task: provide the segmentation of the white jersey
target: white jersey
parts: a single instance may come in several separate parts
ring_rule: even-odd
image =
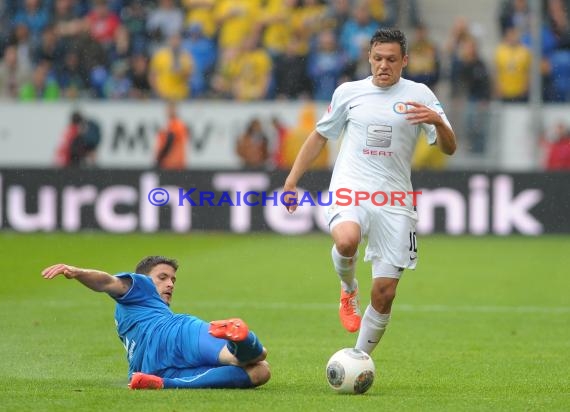
[[[411,163],[418,137],[422,128],[426,133],[428,143],[434,145],[437,137],[435,126],[426,124],[412,125],[405,117],[406,106],[405,102],[412,101],[423,104],[437,112],[450,127],[441,105],[431,90],[425,85],[402,78],[393,86],[386,88],[374,86],[371,76],[366,79],[342,84],[335,90],[328,110],[318,122],[316,129],[318,133],[330,140],[344,137],[334,168],[329,190],[334,194],[337,189],[349,189],[353,191],[363,191],[371,194],[380,191],[390,196],[391,193],[405,193],[413,191],[411,180]],[[415,217],[412,195],[407,195],[403,206],[396,201],[386,203],[386,210]]]

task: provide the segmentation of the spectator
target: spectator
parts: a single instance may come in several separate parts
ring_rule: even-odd
[[[323,17],[323,26],[326,28],[334,29],[336,38],[340,38],[342,28],[346,22],[351,18],[351,12],[352,0],[332,0]]]
[[[74,0],[55,0],[54,11],[52,22],[58,37],[65,46],[69,48],[76,38],[84,29],[84,23],[79,14],[74,11]]]
[[[256,31],[262,33],[262,45],[268,52],[274,60],[285,53],[289,42],[292,36],[292,27],[291,27],[293,11],[297,3],[297,0],[268,0],[264,7],[258,22],[259,27],[256,28]]]
[[[237,62],[240,52],[239,48],[235,47],[228,47],[224,49],[221,49],[217,60],[216,69],[212,78],[210,87],[211,97],[228,99],[232,98],[232,83],[237,71]]]
[[[167,122],[166,127],[160,130],[157,137],[155,164],[158,169],[173,170],[184,170],[187,166],[187,146],[190,138],[188,130],[183,121],[178,117],[176,103],[172,101],[166,105],[167,117]]]
[[[559,49],[554,51],[548,60],[547,67],[551,81],[551,94],[549,97],[549,101],[560,102],[570,102],[570,49]]]
[[[166,46],[156,51],[152,58],[150,63],[149,82],[155,94],[159,97],[166,100],[181,100],[190,97],[191,93],[189,86],[190,80],[193,72],[194,64],[191,55],[181,47],[181,34],[175,34],[170,37]]]
[[[22,25],[27,28],[31,36],[31,43],[32,47],[36,47],[40,41],[41,34],[49,22],[49,16],[45,0],[43,6],[41,0],[24,0],[24,7],[16,15],[13,22],[17,25]]]
[[[401,0],[383,0],[385,11],[385,17],[381,24],[385,27],[390,27],[397,26],[402,19],[407,20],[408,25],[414,27],[420,24],[421,20],[421,11],[417,0],[409,0],[405,1]]]
[[[439,79],[440,63],[438,53],[436,46],[429,37],[428,30],[425,25],[419,24],[415,29],[415,36],[408,48],[408,64],[405,69],[405,77],[410,80],[426,84],[433,91],[435,91],[435,87]]]
[[[530,24],[531,18],[529,6],[527,0],[507,0],[502,2],[499,18],[500,29],[502,37],[510,27],[517,27],[522,34],[527,33],[530,29]]]
[[[150,97],[152,92],[150,83],[149,82],[149,65],[147,56],[143,54],[137,53],[130,58],[130,65],[128,77],[131,79],[132,85],[129,97],[137,99],[145,99]]]
[[[546,171],[570,171],[570,132],[564,123],[560,122],[555,126],[554,136],[554,140],[548,144],[548,149],[546,163]]]
[[[50,65],[49,61],[41,61],[35,68],[31,79],[23,84],[21,87],[19,96],[21,101],[34,101],[38,100],[47,101],[52,101],[59,100],[60,92],[57,82],[49,75]]]
[[[452,99],[462,98],[463,91],[458,72],[460,65],[460,52],[463,42],[472,36],[467,19],[463,16],[459,16],[455,20],[444,46],[446,56],[446,60],[450,81],[450,93]],[[453,125],[457,123],[452,120]]]
[[[188,36],[182,43],[182,48],[190,54],[194,63],[194,69],[190,81],[190,87],[195,98],[203,95],[208,91],[210,80],[214,70],[217,57],[217,47],[215,41],[205,36],[200,24],[195,23],[188,28]]]
[[[273,74],[275,87],[274,93],[277,99],[308,99],[312,92],[311,82],[307,74],[307,60],[299,51],[297,36],[292,36],[287,46],[285,53],[280,55],[275,58],[274,70]]]
[[[30,42],[29,30],[27,26],[21,23],[15,26],[13,31],[11,34],[11,38],[9,41],[10,44],[14,44],[16,46],[18,57],[18,63],[20,67],[25,67],[31,70],[33,69],[32,55],[33,47],[31,40]]]
[[[360,80],[365,78],[371,75],[370,65],[369,58],[369,50],[370,46],[368,41],[363,41],[360,46],[360,55],[358,59],[354,61],[349,62],[346,66],[343,81],[349,81]]]
[[[216,26],[219,28],[218,35],[218,45],[221,51],[230,48],[241,47],[248,37],[257,35],[260,33],[252,33],[252,29],[259,18],[262,3],[261,0],[218,0],[213,12]]]
[[[107,80],[105,87],[105,97],[116,100],[117,99],[123,99],[128,98],[131,94],[132,81],[128,75],[128,62],[125,60],[118,60],[113,63],[111,70],[111,74]]]
[[[45,61],[49,62],[51,70],[56,70],[58,65],[60,65],[62,61],[64,53],[64,49],[62,45],[58,40],[57,34],[54,25],[47,25],[43,32],[40,43],[33,53],[33,63],[37,65],[40,62]]]
[[[368,43],[372,36],[379,27],[379,23],[373,19],[370,13],[368,1],[366,0],[358,0],[358,1],[351,17],[345,24],[342,29],[340,39],[340,43],[343,49],[347,54],[348,60],[353,61],[358,60],[361,51],[360,47],[363,42]]]
[[[307,70],[313,86],[313,99],[321,101],[330,101],[334,91],[339,84],[342,76],[345,71],[345,67],[347,62],[345,56],[337,46],[334,30],[328,29],[321,32],[318,36],[318,45],[315,51],[310,54]]]
[[[150,12],[148,16],[146,28],[153,42],[152,51],[157,47],[160,47],[166,41],[175,35],[182,32],[183,28],[184,17],[182,11],[178,8],[173,0],[159,0],[158,7]]]
[[[520,42],[520,35],[517,28],[512,27],[507,29],[502,41],[497,47],[495,53],[496,78],[495,87],[496,96],[501,100],[505,102],[526,102],[528,99],[530,72],[532,57],[530,50]]]
[[[61,167],[91,167],[95,165],[96,161],[96,151],[101,139],[100,127],[96,121],[90,119],[86,119],[79,111],[74,111],[71,116],[70,123],[66,128],[61,142],[57,150],[56,157],[56,164]]]
[[[28,66],[22,66],[19,64],[17,48],[16,45],[8,45],[4,51],[4,55],[3,59],[0,59],[0,98],[10,98],[14,99],[18,98],[22,86],[31,76],[31,72]]]
[[[559,40],[560,47],[566,48],[570,48],[570,18],[569,20],[570,4],[567,0],[546,0],[547,13],[546,13],[551,27]]]
[[[465,127],[462,132],[467,138],[469,142],[469,147],[472,153],[482,154],[485,152],[489,123],[489,101],[491,97],[491,90],[492,86],[486,65],[480,57],[477,43],[474,38],[470,38],[463,43],[461,54],[461,61],[459,69],[459,78],[463,88],[466,90],[467,106],[465,112]]]
[[[251,168],[257,169],[260,168],[265,167],[269,158],[268,139],[262,127],[260,120],[256,118],[249,122],[245,131],[242,135],[240,135],[236,143],[236,152],[242,161],[242,167],[250,169]]]
[[[109,9],[107,0],[94,0],[94,5],[92,11],[86,16],[85,21],[86,28],[92,39],[101,44],[105,50],[109,49],[114,41],[121,24],[119,17]]]
[[[203,31],[204,36],[210,39],[214,38],[217,30],[213,15],[214,7],[216,3],[216,0],[181,0],[187,11],[185,22],[188,27],[197,24],[201,26]]]
[[[132,54],[145,53],[147,49],[149,41],[149,37],[146,29],[147,19],[147,12],[142,1],[138,0],[137,1],[133,1],[122,9],[120,17],[124,28],[128,34],[129,40],[130,51]]]
[[[64,58],[62,66],[56,70],[56,78],[63,97],[70,99],[74,99],[86,94],[88,89],[88,84],[86,80],[87,74],[83,67],[81,66],[79,53],[73,50],[68,50]]]
[[[267,99],[272,77],[272,63],[271,58],[265,49],[259,46],[258,37],[252,36],[245,41],[236,61],[233,72],[230,73],[231,94],[234,99],[244,101]]]
[[[323,17],[327,7],[321,0],[300,0],[300,5],[292,10],[291,21],[291,25],[293,30],[293,34],[297,37],[299,44],[299,52],[303,55],[309,55],[313,45],[312,42],[315,37],[323,28]]]

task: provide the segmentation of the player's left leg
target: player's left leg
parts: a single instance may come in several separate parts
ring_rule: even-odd
[[[415,235],[415,224],[416,220],[406,215],[378,211],[374,217],[374,221],[370,228],[369,237],[365,260],[371,260],[373,280],[370,303],[366,309],[362,320],[360,332],[355,347],[370,354],[376,347],[383,335],[390,320],[392,305],[396,295],[397,286],[405,268],[415,268],[417,260],[417,249]]]
[[[399,280],[397,278],[379,277],[374,278],[371,293],[371,300],[364,313],[359,334],[357,339],[356,348],[364,351],[370,354],[378,344],[384,334],[390,320],[391,314],[392,304],[395,298],[397,285]],[[388,274],[388,271],[384,271],[384,275]]]
[[[165,345],[173,346],[177,350],[165,354],[169,359],[154,367],[153,370],[161,370],[167,368],[192,368],[204,366],[212,366],[229,365],[242,366],[260,361],[265,359],[267,352],[257,337],[247,326],[244,322],[238,319],[232,319],[208,323],[194,317],[189,316],[176,338],[178,343],[165,342]]]
[[[256,363],[265,359],[267,352],[255,334],[250,330],[243,320],[236,318],[210,322],[208,333],[214,337],[220,339],[226,339],[227,343],[220,353],[220,362],[226,364],[235,364],[236,359],[239,365],[246,365]]]
[[[232,365],[216,366],[207,366],[195,368],[171,368],[157,372],[157,375],[141,373],[134,373],[128,386],[132,389],[198,389],[202,388],[219,389],[225,388],[234,389],[241,389],[250,388],[262,385],[268,381],[270,377],[269,368],[267,362],[259,362],[258,364],[249,366],[244,368]]]

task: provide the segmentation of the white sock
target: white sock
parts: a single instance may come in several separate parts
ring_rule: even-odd
[[[355,271],[356,263],[358,255],[358,250],[355,255],[351,257],[346,257],[341,255],[338,251],[335,244],[333,245],[331,253],[334,267],[341,281],[342,286],[345,291],[350,292],[354,291],[357,287],[357,283],[355,280]]]
[[[362,350],[369,354],[373,351],[382,337],[389,322],[390,318],[390,314],[382,314],[378,312],[369,304],[367,307],[363,316],[357,341],[356,345],[356,349]]]

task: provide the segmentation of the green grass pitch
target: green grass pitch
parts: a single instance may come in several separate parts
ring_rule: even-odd
[[[373,356],[377,369],[375,384],[364,396],[337,395],[327,386],[324,370],[328,357],[340,348],[354,346],[356,336],[343,331],[337,317],[338,282],[330,261],[331,240],[325,235],[290,237],[268,234],[239,235],[219,234],[157,235],[51,234],[20,235],[0,233],[1,284],[0,289],[0,410],[5,411],[353,411],[570,411],[570,236],[523,237],[459,237],[435,236],[420,238],[418,270],[406,272],[400,284],[390,327]],[[175,312],[189,312],[207,320],[236,316],[245,318],[268,348],[273,377],[266,386],[252,390],[131,391],[127,389],[125,352],[114,331],[112,299],[63,278],[47,281],[40,277],[42,267],[61,262],[102,269],[112,273],[131,270],[140,258],[149,254],[163,254],[178,258],[181,265],[172,307]],[[370,265],[361,261],[358,268],[363,308],[367,302],[370,283]]]

